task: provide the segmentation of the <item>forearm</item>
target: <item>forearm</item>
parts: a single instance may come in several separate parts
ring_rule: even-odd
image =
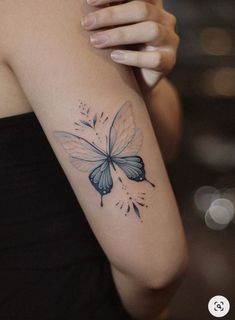
[[[121,272],[113,266],[111,264],[111,269],[115,285],[122,301],[122,302],[126,309],[133,318],[139,320],[158,320],[163,319],[162,315],[167,307],[170,301],[180,282],[179,278],[171,282],[169,285],[162,288],[156,288],[154,289],[143,285],[135,280],[129,276]],[[184,271],[185,265],[184,263],[178,271],[178,278],[183,271]]]
[[[166,161],[171,161],[176,156],[179,146],[181,139],[181,106],[179,97],[177,92],[174,86],[164,77],[159,83],[153,90],[144,92],[144,97],[150,116],[155,133],[157,135],[159,143],[163,156]]]
[[[174,159],[177,154],[179,147],[181,139],[181,125],[182,115],[180,99],[176,88],[172,85],[170,81],[163,77],[158,84],[152,89],[146,86],[141,76],[140,72],[136,69],[135,74],[138,81],[148,110],[155,133],[158,138],[158,140],[163,157],[166,162],[169,162]]]

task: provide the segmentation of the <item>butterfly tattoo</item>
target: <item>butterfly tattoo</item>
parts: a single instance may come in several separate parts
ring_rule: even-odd
[[[101,199],[100,205],[103,206],[103,196],[104,196],[110,193],[113,187],[113,180],[111,171],[116,172],[116,166],[120,168],[125,174],[128,179],[138,182],[146,181],[155,187],[146,177],[143,159],[139,156],[137,154],[142,145],[142,133],[140,129],[136,128],[133,115],[131,102],[127,100],[114,117],[109,130],[108,135],[106,135],[106,150],[102,149],[93,142],[92,143],[77,135],[62,131],[53,132],[55,136],[62,145],[64,149],[69,155],[70,162],[76,169],[82,172],[88,172],[90,182],[100,195]]]

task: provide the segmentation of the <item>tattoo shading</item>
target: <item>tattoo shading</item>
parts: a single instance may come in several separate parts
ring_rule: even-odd
[[[94,142],[90,142],[82,137],[68,132],[60,131],[53,132],[55,136],[59,141],[65,150],[69,155],[70,161],[75,168],[80,171],[89,173],[89,180],[92,185],[101,196],[101,200],[100,205],[103,206],[103,197],[111,192],[113,187],[113,179],[111,173],[117,173],[117,166],[123,171],[127,178],[133,181],[138,182],[147,181],[152,187],[156,186],[146,178],[145,168],[143,160],[138,154],[139,151],[142,145],[142,133],[140,129],[136,128],[133,115],[131,102],[127,100],[114,117],[106,137],[106,150],[104,150],[98,146]],[[137,216],[140,217],[140,213],[138,207],[133,203],[133,209]],[[94,129],[97,122],[97,114],[95,114],[91,125],[89,124]],[[130,212],[130,206],[128,205],[127,211]],[[109,119],[106,116],[104,123]],[[103,111],[100,117],[101,119],[103,116]],[[121,179],[119,176],[119,182]]]

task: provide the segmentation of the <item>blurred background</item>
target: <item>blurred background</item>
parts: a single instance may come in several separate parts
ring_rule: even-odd
[[[235,0],[179,0],[175,1],[165,0],[166,8],[177,16],[178,22],[178,33],[182,36],[177,65],[170,77],[180,92],[184,113],[184,133],[182,145],[177,161],[168,168],[169,173],[182,215],[189,246],[190,259],[188,271],[182,285],[172,303],[170,313],[170,320],[200,320],[215,319],[208,311],[208,302],[213,296],[224,295],[230,302],[231,307],[230,312],[224,319],[229,320],[235,319],[235,226],[234,221],[235,193]]]

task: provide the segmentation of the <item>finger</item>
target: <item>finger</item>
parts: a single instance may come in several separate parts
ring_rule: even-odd
[[[176,58],[174,52],[167,50],[160,50],[149,52],[145,52],[126,50],[114,50],[111,54],[112,60],[118,63],[136,67],[143,68],[153,69],[160,72],[167,73],[172,69],[176,61]]]
[[[177,21],[176,17],[172,14],[166,11],[164,11],[163,15],[162,24],[166,25],[170,27],[174,30],[175,30],[176,25]]]
[[[134,44],[141,43],[147,43],[158,46],[163,45],[168,42],[173,33],[168,29],[159,24],[152,21],[148,21],[146,22],[141,22],[137,24],[127,25],[129,26],[120,27],[100,32],[93,33],[90,37],[90,40],[93,46],[97,48],[103,48],[115,46],[120,45]]]
[[[152,4],[141,1],[132,1],[127,3],[119,5],[104,8],[90,13],[82,19],[81,23],[84,28],[88,30],[92,30],[109,26],[113,26],[134,23],[148,20],[153,21],[157,21],[155,22],[161,23],[167,19],[168,17],[162,9],[158,8]]]

